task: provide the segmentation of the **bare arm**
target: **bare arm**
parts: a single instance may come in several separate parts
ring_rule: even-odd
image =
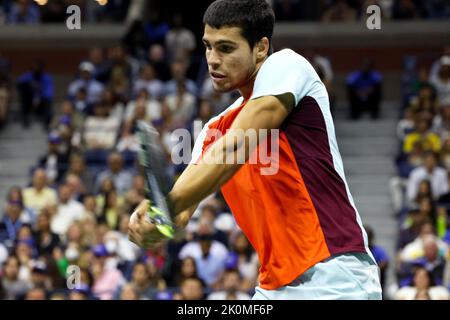
[[[242,165],[238,163],[226,163],[223,161],[216,163],[215,159],[236,159],[239,154],[245,154],[245,160],[246,162],[253,150],[250,150],[250,144],[245,142],[245,136],[240,139],[227,139],[228,134],[225,134],[212,145],[204,155],[201,161],[196,165],[191,167],[186,179],[184,179],[175,185],[168,196],[175,214],[178,214],[197,203],[209,195],[215,192],[233,176]],[[293,106],[294,102],[292,94],[286,94],[277,97],[267,96],[249,101],[236,118],[230,129],[241,129],[245,131],[249,129],[257,130],[264,129],[278,129],[288,115]]]

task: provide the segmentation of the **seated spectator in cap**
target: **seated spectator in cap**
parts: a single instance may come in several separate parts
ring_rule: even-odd
[[[156,77],[156,71],[153,65],[149,63],[146,63],[141,66],[139,78],[135,82],[133,88],[133,96],[138,97],[141,90],[145,90],[152,99],[160,99],[164,94],[164,84],[161,80]]]
[[[446,105],[446,106],[450,105],[450,55],[446,55],[441,57],[440,61],[441,63],[440,69],[436,75],[432,75],[430,79],[430,83],[435,87],[437,96],[437,100],[439,105]]]
[[[430,273],[427,269],[421,267],[417,267],[414,272],[414,278],[412,286],[406,286],[401,288],[396,292],[394,296],[395,300],[417,300],[418,294],[424,291],[427,293],[430,300],[449,300],[450,295],[448,291],[445,287],[441,286],[436,286]]]
[[[61,236],[65,235],[70,225],[77,220],[82,220],[84,212],[83,205],[79,202],[73,199],[73,195],[69,186],[65,184],[61,184],[59,188],[59,196],[56,215],[51,218],[51,231]]]
[[[380,73],[374,70],[372,61],[368,60],[365,60],[361,69],[350,74],[347,78],[346,82],[348,95],[350,103],[350,113],[351,119],[358,119],[363,111],[367,110],[370,112],[372,120],[378,118],[379,112],[379,107],[382,96],[381,88],[382,82],[382,77]]]
[[[40,157],[38,161],[37,166],[44,169],[46,171],[48,182],[51,184],[58,182],[61,180],[68,166],[68,160],[67,156],[63,153],[61,153],[59,147],[62,142],[62,138],[60,136],[57,132],[51,132],[48,136],[48,150],[46,154]]]
[[[114,117],[110,117],[108,106],[104,102],[100,102],[94,105],[94,113],[86,118],[82,135],[82,139],[85,149],[90,150],[101,149],[112,150],[116,144],[118,132],[120,127],[120,121]]]
[[[45,206],[50,205],[55,205],[57,202],[57,195],[55,191],[47,186],[47,177],[46,173],[44,169],[36,169],[33,175],[32,182],[32,186],[24,189],[23,194],[24,203],[26,207],[33,209],[36,214],[39,214],[40,210]]]
[[[14,186],[9,189],[7,196],[7,203],[11,202],[14,203],[20,203],[22,206],[21,220],[25,223],[32,224],[34,224],[36,220],[36,215],[34,211],[24,205],[23,195],[22,188],[17,186]]]
[[[204,300],[205,296],[204,289],[205,291],[205,289],[202,282],[200,278],[190,277],[192,278],[187,278],[182,281],[180,288],[180,292],[175,294],[173,298],[175,299],[173,300]]]
[[[431,126],[431,116],[425,113],[421,113],[416,116],[415,121],[415,130],[405,136],[403,147],[403,151],[406,155],[412,151],[414,145],[418,142],[420,143],[424,151],[440,152],[441,146],[441,141],[439,136],[430,130]]]
[[[214,229],[211,223],[207,220],[201,219],[199,223],[197,234],[196,241],[185,244],[179,253],[179,259],[183,259],[188,256],[195,258],[198,269],[199,277],[209,286],[214,285],[225,268],[225,264],[229,250],[221,243],[213,239]]]
[[[438,166],[436,155],[432,152],[427,152],[424,156],[424,164],[421,166],[414,169],[410,174],[408,179],[407,188],[406,194],[408,203],[412,204],[416,198],[420,184],[423,180],[428,179],[431,184],[431,188],[433,196],[436,199],[442,195],[448,192],[449,188],[446,170]]]
[[[215,292],[211,293],[207,298],[207,300],[251,300],[251,296],[240,290],[241,286],[242,277],[237,269],[229,269],[224,272],[223,276],[222,285],[222,290]]]
[[[26,281],[19,278],[20,262],[16,256],[10,255],[3,264],[1,281],[4,289],[7,300],[14,300],[23,295],[27,292],[30,287],[30,283]]]
[[[92,273],[94,282],[93,281],[92,291],[93,295],[102,300],[110,300],[114,297],[114,292],[122,285],[125,283],[122,273],[118,270],[114,268],[106,268],[106,260],[109,254],[106,248],[103,244],[99,244],[93,248],[94,258],[91,265],[90,269]]]
[[[133,176],[129,171],[124,168],[124,162],[123,157],[120,153],[116,152],[112,152],[108,158],[108,169],[101,172],[97,178],[96,185],[98,191],[104,179],[109,178],[113,180],[114,186],[120,196],[131,188],[132,184]]]
[[[93,77],[93,73],[95,69],[94,65],[90,62],[83,62],[79,64],[79,69],[80,77],[69,84],[68,95],[70,100],[74,101],[77,93],[81,88],[85,88],[86,92],[86,102],[89,104],[94,104],[100,101],[104,88],[103,84],[98,81]]]
[[[38,24],[40,21],[40,11],[36,4],[29,0],[18,0],[12,6],[9,13],[7,21],[10,24]]]

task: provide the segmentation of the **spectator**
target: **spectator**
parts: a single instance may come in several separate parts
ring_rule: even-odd
[[[164,92],[164,83],[156,77],[156,71],[154,66],[150,63],[144,63],[141,67],[140,72],[140,76],[134,84],[133,89],[133,94],[136,98],[138,96],[141,89],[145,89],[149,93],[149,97],[155,99],[159,99],[163,96]]]
[[[437,160],[435,154],[431,152],[427,152],[424,158],[424,164],[421,166],[413,170],[410,175],[408,180],[407,191],[407,197],[408,203],[412,203],[417,195],[420,182],[426,179],[430,180],[432,193],[435,199],[448,192],[449,188],[447,178],[447,174],[446,170],[442,168],[437,166]]]
[[[169,61],[173,61],[177,57],[183,57],[190,58],[191,53],[195,49],[196,45],[196,40],[193,32],[189,30],[183,26],[183,18],[180,13],[176,13],[173,17],[173,23],[172,27],[166,35],[165,42],[166,47],[169,58]]]
[[[414,131],[406,135],[403,145],[403,152],[406,154],[410,153],[416,143],[420,143],[421,146],[424,151],[428,151],[439,152],[441,147],[441,142],[439,136],[430,130],[431,126],[431,117],[425,113],[421,113],[416,116],[415,129]]]
[[[188,278],[183,280],[181,284],[180,291],[181,292],[175,295],[174,296],[174,300],[203,300],[204,298],[204,288],[202,282],[199,278],[197,278],[191,277],[193,278]]]
[[[92,193],[94,189],[94,177],[91,173],[86,167],[86,164],[83,156],[80,154],[73,153],[70,158],[69,167],[66,176],[70,175],[74,175],[80,178],[83,185],[88,193]]]
[[[397,127],[397,136],[400,141],[403,142],[407,134],[412,133],[414,130],[415,118],[414,111],[410,108],[406,108],[404,112],[403,118],[398,122]]]
[[[392,9],[393,9],[392,15],[395,20],[402,20],[417,19],[421,17],[419,9],[418,9],[413,0],[395,0],[394,4]]]
[[[145,199],[146,195],[146,184],[145,180],[142,175],[136,175],[133,177],[133,181],[132,186],[130,190],[126,192],[125,197],[126,201],[130,208],[134,208],[138,206],[141,201]]]
[[[55,191],[47,186],[47,178],[46,173],[44,169],[36,169],[33,175],[32,186],[24,189],[23,192],[23,197],[25,206],[31,209],[33,209],[36,214],[39,214],[41,209],[45,206],[50,205],[55,205],[57,202],[57,196]]]
[[[16,203],[22,206],[22,211],[20,216],[20,220],[24,223],[30,224],[34,224],[35,220],[36,220],[36,216],[33,211],[33,210],[25,206],[22,194],[22,190],[20,187],[14,186],[9,189],[7,197],[7,202],[10,203]]]
[[[109,150],[113,149],[116,143],[117,135],[120,125],[120,123],[117,118],[109,116],[109,112],[107,104],[102,101],[94,106],[94,114],[87,117],[84,126],[84,131],[81,139],[84,141],[84,145],[87,150]]]
[[[444,287],[440,286],[435,286],[432,277],[428,271],[424,268],[417,268],[414,273],[414,279],[413,286],[404,287],[398,290],[395,295],[395,300],[417,300],[417,298],[423,297],[423,291],[425,291],[430,300],[449,300],[449,294],[448,290]]]
[[[8,20],[8,24],[38,24],[40,21],[40,14],[39,10],[35,4],[29,0],[16,0],[14,4],[13,4],[9,13]]]
[[[52,131],[48,136],[48,149],[47,153],[39,158],[37,166],[44,169],[46,173],[49,183],[52,184],[60,181],[68,167],[68,159],[66,155],[60,153],[59,147],[62,141],[62,140],[58,133]]]
[[[326,9],[321,19],[324,22],[331,22],[333,21],[346,22],[357,21],[357,11],[350,6],[346,0],[335,0],[328,9]]]
[[[36,287],[38,288],[33,288],[28,291],[25,296],[25,300],[46,300],[47,298],[47,292],[44,288],[40,287]]]
[[[382,96],[381,84],[382,86],[382,77],[380,73],[374,70],[373,63],[369,60],[365,60],[361,69],[352,73],[348,76],[346,81],[348,96],[350,103],[350,115],[352,119],[358,119],[363,111],[367,109],[370,112],[372,119],[377,119],[379,115],[379,107]]]
[[[171,126],[174,128],[185,128],[188,126],[188,122],[192,119],[195,114],[196,108],[196,99],[194,95],[188,91],[186,87],[187,83],[183,81],[177,82],[177,90],[175,93],[171,93],[167,95],[164,101],[165,104],[169,109],[172,114],[171,120],[172,120]]]
[[[108,158],[108,169],[100,173],[97,179],[96,185],[98,191],[104,179],[108,178],[113,179],[114,187],[117,191],[119,195],[121,195],[131,188],[133,178],[131,173],[127,171],[124,167],[124,162],[123,157],[120,153],[116,152],[112,152]]]
[[[17,299],[25,294],[28,290],[30,286],[26,281],[19,279],[19,273],[20,263],[17,257],[11,254],[3,264],[3,271],[1,281],[3,287],[5,291],[5,298],[9,300],[13,300]]]
[[[79,102],[75,102],[79,98],[80,90],[85,90],[87,104],[94,104],[100,101],[104,88],[103,84],[102,84],[93,77],[93,74],[95,70],[95,66],[90,62],[85,62],[80,63],[79,67],[80,77],[70,83],[68,90],[68,96],[76,105],[78,110],[80,110]],[[83,93],[83,91],[80,92]]]
[[[171,73],[172,79],[166,82],[165,89],[165,95],[172,95],[178,93],[181,86],[186,92],[191,94],[197,97],[197,87],[194,81],[186,78],[186,74],[188,66],[188,61],[184,59],[177,59],[171,63]]]
[[[71,224],[77,220],[82,219],[84,212],[83,205],[79,202],[73,199],[73,195],[69,186],[64,184],[59,186],[59,196],[57,210],[56,215],[51,218],[51,231],[61,236],[65,235]]]
[[[9,202],[6,207],[6,213],[0,223],[0,241],[4,243],[8,246],[8,244],[12,244],[17,238],[18,233],[23,224],[22,219],[21,221],[22,206],[20,202]]]
[[[243,280],[238,270],[234,269],[230,269],[225,271],[223,275],[223,290],[216,292],[211,293],[207,298],[207,300],[251,300],[251,297],[247,293],[240,291],[240,282]]]
[[[368,239],[368,245],[377,263],[380,270],[380,282],[383,288],[385,288],[386,281],[386,275],[389,265],[389,257],[385,249],[380,246],[375,244],[374,239],[375,241],[375,235],[373,229],[368,226],[364,226],[367,233]]]
[[[227,248],[221,243],[212,239],[214,231],[212,225],[204,220],[199,222],[199,227],[196,241],[187,243],[181,250],[179,254],[179,259],[183,259],[188,256],[192,256],[196,260],[196,264],[198,268],[199,276],[208,286],[214,286],[219,279],[219,277],[225,268],[225,264],[228,253]]]
[[[161,121],[161,106],[160,102],[151,96],[145,88],[141,88],[138,92],[138,96],[137,96],[136,100],[133,100],[128,103],[125,112],[125,120],[127,121],[131,120],[136,117],[135,110],[137,104],[143,104],[145,109],[145,116],[151,121],[157,122]]]
[[[274,3],[273,7],[277,21],[296,21],[300,20],[301,15],[300,2],[297,0],[275,0]]]
[[[36,244],[39,255],[49,255],[49,256],[53,253],[54,249],[60,245],[60,240],[58,235],[51,231],[50,224],[51,219],[50,214],[50,210],[44,208],[39,216],[37,220],[36,227],[33,237]]]
[[[149,63],[153,65],[155,69],[157,78],[164,82],[170,80],[171,74],[170,69],[167,63],[165,50],[163,46],[159,44],[154,44],[149,47],[148,51],[148,55],[147,59]]]
[[[30,123],[30,113],[34,112],[41,116],[45,131],[48,130],[52,115],[52,105],[54,94],[54,89],[51,75],[45,72],[43,62],[39,61],[34,63],[31,71],[20,76],[17,80],[17,88],[21,106],[22,120],[24,127],[29,127]]]
[[[435,87],[437,96],[438,104],[441,106],[446,106],[450,105],[450,55],[446,55],[441,58],[440,63],[441,61],[441,66],[437,74],[430,79],[430,83]]]
[[[122,287],[120,295],[120,300],[148,300],[146,299],[139,298],[139,296],[137,290],[134,285],[130,284],[126,284]]]
[[[132,277],[131,281],[129,284],[133,286],[137,295],[140,300],[152,300],[157,291],[157,289],[151,285],[150,279],[150,275],[148,271],[147,266],[143,263],[136,263],[133,268]]]
[[[94,258],[92,262],[91,269],[94,281],[92,289],[94,296],[95,296],[102,300],[111,300],[115,292],[125,281],[121,272],[114,268],[106,268],[106,258],[108,257],[108,253],[104,245],[100,244],[93,248]]]
[[[87,62],[90,62],[94,67],[92,74],[92,77],[98,81],[104,84],[107,82],[108,78],[107,70],[107,66],[105,62],[105,58],[104,53],[102,48],[98,47],[93,47],[89,49],[89,53],[88,57]]]

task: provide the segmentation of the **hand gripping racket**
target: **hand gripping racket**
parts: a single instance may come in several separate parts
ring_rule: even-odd
[[[166,171],[167,165],[166,160],[159,138],[159,134],[155,128],[143,121],[138,121],[138,135],[140,146],[138,154],[139,162],[143,170],[144,177],[146,182],[146,196],[151,201],[147,212],[149,220],[155,224],[160,233],[169,238],[174,238],[174,228],[168,204],[165,197],[169,191],[167,187],[169,180]]]

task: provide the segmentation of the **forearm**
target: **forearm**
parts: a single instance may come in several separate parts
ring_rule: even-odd
[[[197,165],[193,165],[190,170],[188,179],[184,179],[182,182],[175,184],[172,190],[169,194],[169,198],[171,202],[173,213],[177,214],[198,203],[209,195],[219,190],[221,186],[227,182],[239,169],[241,165],[231,161],[233,163],[227,163],[226,159],[235,159],[237,154],[244,152],[243,148],[245,147],[243,143],[232,141],[227,141],[224,136],[215,143],[205,154],[201,161]]]

